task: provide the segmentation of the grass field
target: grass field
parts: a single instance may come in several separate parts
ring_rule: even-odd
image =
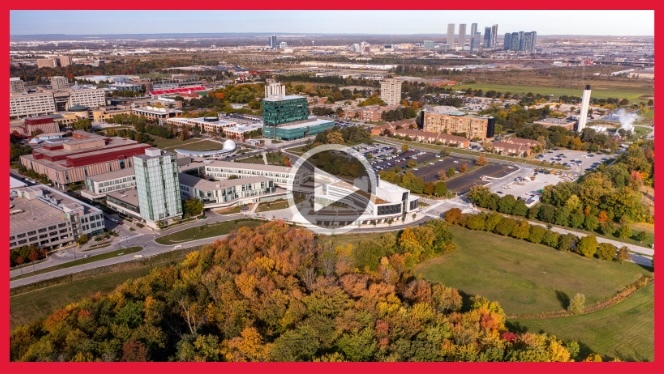
[[[616,357],[624,361],[654,361],[654,290],[653,285],[649,285],[622,302],[594,313],[579,316],[539,320],[524,320],[508,321],[532,332],[544,331],[561,339],[579,340],[582,347],[605,356]]]
[[[234,207],[226,208],[215,210],[214,212],[218,214],[231,214],[240,213],[242,208],[242,206],[236,206]]]
[[[474,231],[459,227],[453,226],[454,242],[457,246],[457,250],[448,255],[438,257],[422,263],[416,267],[416,273],[426,279],[456,288],[469,295],[479,294],[493,300],[497,300],[508,314],[534,313],[564,309],[567,305],[566,298],[572,298],[578,291],[586,296],[586,306],[608,298],[625,286],[649,271],[633,263],[622,264],[594,259],[585,258],[573,253],[559,252],[546,246],[484,232]]]
[[[186,144],[201,141],[197,138],[192,138],[182,141],[178,138],[169,139],[163,138],[157,136],[151,135],[154,140],[154,147],[162,149],[172,148],[177,147],[181,147]]]
[[[10,323],[12,328],[18,325],[32,322],[39,319],[68,304],[89,296],[97,292],[108,292],[126,281],[146,275],[154,268],[181,261],[190,252],[199,248],[195,247],[191,249],[171,251],[140,261],[117,264],[93,270],[49,280],[44,283],[48,285],[38,283],[12,289],[10,300]]]
[[[549,95],[554,95],[556,98],[562,95],[575,96],[582,97],[582,90],[578,89],[573,89],[532,85],[514,85],[481,83],[473,83],[471,84],[463,84],[458,86],[454,86],[454,89],[462,90],[467,88],[480,89],[484,91],[493,90],[503,92],[509,92],[521,95],[531,92],[534,94]],[[592,90],[592,98],[627,98],[630,102],[635,101],[640,97],[644,95],[653,95],[653,88],[626,87],[622,88],[618,87],[611,87],[611,88],[593,85]]]
[[[39,319],[68,304],[89,296],[97,292],[106,292],[110,291],[127,280],[139,277],[148,274],[151,268],[146,266],[142,268],[128,270],[123,272],[104,274],[97,277],[83,279],[20,294],[10,297],[10,323],[12,328],[18,325],[29,323]]]
[[[228,234],[231,231],[243,227],[255,227],[264,223],[263,221],[253,220],[237,220],[233,221],[229,221],[195,227],[173,233],[156,239],[155,242],[166,245],[177,244],[189,241],[219,236]]]
[[[63,264],[47,268],[24,274],[11,278],[13,280],[24,278],[30,276],[36,275],[53,271],[89,263],[119,256],[138,252],[142,250],[142,247],[128,247],[130,248],[121,249],[102,254],[96,255],[91,256],[86,258],[82,258],[74,261],[67,262]]]
[[[288,200],[282,199],[280,200],[260,203],[256,210],[256,212],[262,212],[276,210],[285,209],[289,207],[289,205]]]
[[[262,155],[258,155],[259,157],[252,156],[240,159],[236,159],[236,162],[242,163],[259,164],[264,164],[264,161]]]
[[[220,150],[223,146],[221,143],[208,140],[203,140],[201,141],[187,143],[181,146],[175,146],[171,148],[175,149],[175,148],[195,151]]]

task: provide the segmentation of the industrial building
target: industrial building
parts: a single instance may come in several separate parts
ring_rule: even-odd
[[[54,189],[41,185],[17,187],[10,190],[10,227],[9,248],[13,249],[26,245],[35,245],[41,248],[54,249],[74,242],[82,235],[93,236],[102,233],[105,227],[102,211],[83,202],[75,199]]]

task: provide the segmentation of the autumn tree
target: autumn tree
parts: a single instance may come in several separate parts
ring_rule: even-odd
[[[600,243],[598,246],[596,254],[599,259],[606,260],[611,260],[615,258],[617,253],[617,248],[613,245],[609,243]]]
[[[580,239],[577,248],[577,252],[582,255],[586,257],[591,257],[595,255],[598,247],[598,243],[596,237],[592,235],[588,235]]]
[[[476,165],[481,166],[483,166],[487,164],[488,162],[487,158],[483,155],[481,155],[475,160]]]
[[[623,246],[616,252],[615,259],[617,262],[622,263],[625,261],[629,261],[630,259],[630,253],[629,249],[625,246]]]

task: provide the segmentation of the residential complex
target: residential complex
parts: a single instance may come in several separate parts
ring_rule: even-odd
[[[451,111],[445,107],[440,108],[427,106],[424,110],[423,129],[424,131],[450,134],[455,135],[461,134],[469,139],[482,140],[493,137],[495,126],[495,119],[492,117],[479,117],[471,116],[459,111]]]
[[[10,189],[10,228],[9,247],[12,249],[26,245],[35,245],[41,248],[54,249],[58,247],[72,243],[82,235],[94,236],[104,231],[104,221],[102,211],[85,203],[56,190],[43,185],[34,185],[15,188]]]
[[[157,227],[159,222],[165,221],[167,222],[182,216],[182,203],[180,199],[180,190],[178,178],[178,168],[175,153],[166,152],[155,148],[145,149],[144,154],[134,155],[133,160],[140,215],[150,226]]]
[[[531,53],[534,53],[536,48],[536,39],[537,35],[536,31],[526,32],[521,31],[519,32],[514,32],[505,34],[503,46],[503,50],[519,51]]]
[[[385,79],[380,82],[381,86],[380,96],[383,101],[389,105],[400,105],[401,101],[401,93],[402,81],[398,79],[393,78],[389,79]]]

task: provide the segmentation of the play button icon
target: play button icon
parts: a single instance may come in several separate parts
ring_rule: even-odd
[[[319,146],[307,152],[297,160],[293,166],[294,177],[289,186],[288,200],[296,222],[302,222],[315,231],[320,232],[345,232],[357,227],[365,219],[372,215],[376,198],[375,191],[377,184],[377,178],[369,162],[358,152],[349,147],[334,144]]]

